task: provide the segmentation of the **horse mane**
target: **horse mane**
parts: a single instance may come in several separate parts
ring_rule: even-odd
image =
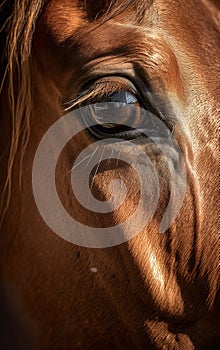
[[[7,168],[7,173],[3,190],[0,209],[2,213],[0,223],[1,224],[8,207],[11,193],[12,173],[15,157],[20,149],[20,167],[21,169],[24,153],[28,142],[30,131],[31,99],[30,59],[31,41],[35,26],[36,21],[40,11],[43,1],[35,0],[16,0],[13,2],[5,0],[0,3],[0,37],[3,48],[1,59],[1,69],[0,74],[1,78],[0,95],[2,95],[3,90],[7,89],[9,115],[11,119],[11,140],[9,150]],[[19,177],[19,182],[21,186],[21,171]]]

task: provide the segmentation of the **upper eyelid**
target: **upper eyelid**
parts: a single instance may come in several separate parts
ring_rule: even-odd
[[[84,85],[85,86],[91,86],[89,87],[95,91],[94,87],[101,86],[105,87],[103,95],[111,94],[112,93],[116,91],[127,91],[136,96],[138,96],[138,91],[135,85],[128,79],[124,77],[118,76],[104,76],[89,82]]]
[[[127,85],[125,86],[132,87],[135,91],[136,89],[136,88],[135,84],[132,79],[128,75],[124,74],[121,74],[117,72],[118,73],[103,74],[99,74],[86,79],[86,83],[85,80],[81,86],[79,86],[79,90],[83,90],[85,88],[89,86],[92,86],[98,83],[108,83],[106,84],[121,82],[122,85]]]
[[[100,95],[99,93],[95,94],[94,95],[92,98],[88,98],[85,102],[94,100],[93,101],[97,99],[98,100],[103,100],[103,101],[115,93],[123,92],[127,92],[134,96],[137,100],[137,101],[141,102],[139,100],[139,94],[135,91],[127,87],[122,87],[124,88],[116,89],[111,89],[111,88],[104,91]]]
[[[93,100],[104,97],[113,93],[117,91],[127,91],[133,95],[137,98],[138,102],[142,104],[142,100],[140,94],[138,90],[132,82],[128,79],[116,76],[104,77],[100,77],[99,79],[90,81],[83,85],[81,91],[75,99],[68,101],[64,103],[64,110],[67,111],[75,107],[75,108],[88,101]]]
[[[82,89],[87,87],[90,86],[91,88],[97,84],[103,82],[106,86],[113,82],[119,81],[123,82],[121,85],[122,90],[127,91],[134,95],[142,106],[144,108],[152,110],[156,114],[158,113],[157,112],[146,95],[142,90],[138,84],[137,85],[135,79],[125,74],[116,74],[106,75],[106,74],[102,76],[101,75],[94,77],[83,84]],[[149,85],[147,83],[145,86],[145,90],[149,91],[151,94],[151,89]],[[118,91],[120,89],[114,89],[110,90],[110,88],[108,92],[110,94],[114,92],[114,91]],[[96,97],[95,94],[94,97]],[[98,98],[98,93],[97,96]]]

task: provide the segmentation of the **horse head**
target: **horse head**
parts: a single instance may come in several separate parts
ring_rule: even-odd
[[[219,6],[217,2],[204,0],[182,2],[178,0],[121,1],[17,0],[13,2],[1,0],[1,38],[4,45],[1,74],[1,177],[0,184],[2,193],[0,246],[1,252],[1,300],[3,316],[1,342],[6,348],[31,349],[101,349],[106,348],[169,349],[214,349],[220,344],[217,315],[218,266],[217,223],[217,149],[216,130],[219,111]]]

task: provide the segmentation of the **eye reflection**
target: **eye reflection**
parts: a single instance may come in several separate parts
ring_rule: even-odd
[[[118,133],[120,133],[121,138],[123,132],[128,133],[128,130],[131,130],[140,124],[141,107],[139,102],[137,98],[132,94],[128,91],[117,91],[94,101],[89,101],[94,103],[88,104],[86,109],[86,113],[84,113],[84,119],[85,123],[89,124],[93,122],[97,124],[91,127],[90,126],[91,131],[96,131],[96,135],[99,131],[104,138],[104,134],[109,135],[119,136]],[[125,126],[128,124],[129,126]]]

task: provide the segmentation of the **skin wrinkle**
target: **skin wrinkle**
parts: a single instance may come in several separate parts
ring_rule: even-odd
[[[98,2],[88,0],[77,9],[74,1],[49,0],[40,15],[32,14],[27,29],[31,28],[32,19],[37,19],[31,54],[31,81],[33,89],[31,96],[28,85],[22,85],[21,102],[27,88],[32,100],[32,113],[30,121],[30,137],[24,153],[22,194],[18,189],[19,164],[14,162],[10,207],[5,216],[0,236],[0,268],[4,292],[3,301],[8,323],[15,335],[8,338],[12,349],[16,348],[16,340],[23,345],[25,337],[31,350],[38,340],[40,349],[118,349],[214,349],[219,347],[219,321],[217,317],[217,262],[218,257],[215,204],[218,197],[215,178],[218,170],[213,164],[217,159],[217,144],[214,140],[218,113],[219,47],[217,37],[219,33],[216,11],[210,9],[209,1],[154,0],[153,5],[145,11],[147,1],[124,2],[108,1],[109,17],[101,16]],[[163,109],[164,116],[175,122],[174,135],[180,146],[185,161],[188,179],[185,200],[177,219],[165,234],[158,234],[158,227],[167,205],[171,189],[169,169],[161,152],[150,144],[140,145],[150,157],[158,173],[160,188],[158,209],[151,223],[135,237],[125,244],[107,249],[89,249],[75,246],[61,239],[50,230],[38,213],[32,193],[31,170],[34,154],[41,139],[50,126],[62,115],[63,102],[77,98],[86,83],[99,75],[105,76],[109,74],[125,74],[146,96],[150,88],[156,105]],[[101,200],[109,198],[109,181],[119,177],[130,186],[127,201],[111,215],[99,216],[80,207],[73,198],[69,174],[63,177],[71,168],[78,153],[92,142],[84,132],[65,147],[58,161],[56,185],[64,207],[72,216],[95,227],[123,222],[135,209],[140,195],[138,181],[132,169],[117,160],[119,153],[114,154],[115,161],[102,162],[91,175],[94,196]],[[6,87],[1,93],[2,124],[9,125],[11,111],[4,107],[8,101]],[[19,43],[12,26],[10,30],[19,52]],[[23,333],[15,332],[17,324],[25,325]],[[15,28],[20,28],[17,22],[23,16],[14,16]],[[24,0],[21,11],[25,9],[32,0]],[[14,301],[8,291],[11,285],[14,289]],[[1,141],[8,147],[11,141],[9,137]],[[2,167],[6,169],[7,157],[2,160]],[[26,115],[20,103],[19,115]],[[97,273],[91,273],[91,267],[97,267]],[[87,97],[92,98],[95,93],[93,89]],[[15,310],[20,310],[14,323]],[[176,159],[170,155],[174,168]],[[20,292],[22,301],[15,299]],[[138,2],[141,10],[134,10]],[[1,189],[4,182],[3,176],[0,182]],[[25,134],[23,140],[28,141]]]

